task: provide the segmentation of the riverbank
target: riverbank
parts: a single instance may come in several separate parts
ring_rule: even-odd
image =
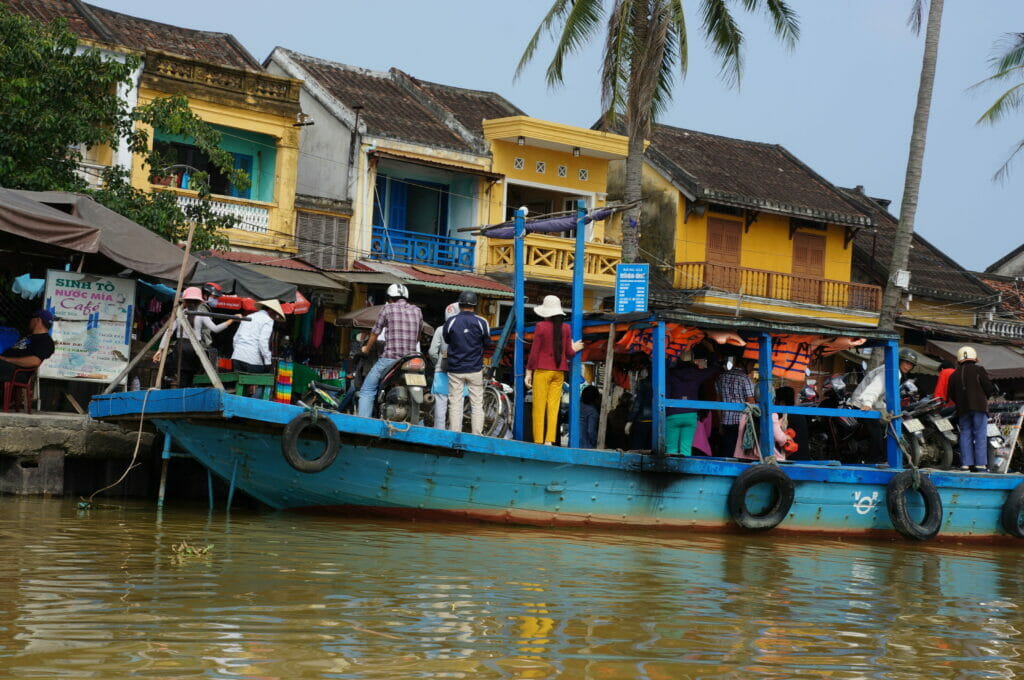
[[[140,438],[137,428],[124,428],[111,424],[98,422],[85,415],[43,412],[30,414],[18,413],[0,413],[0,494],[61,496],[83,493],[111,482],[120,477],[136,452],[137,443],[136,467],[129,474],[119,495],[144,496],[151,486],[154,433],[143,431]]]

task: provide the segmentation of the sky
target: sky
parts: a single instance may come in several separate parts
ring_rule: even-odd
[[[869,195],[893,200],[891,211],[898,216],[923,50],[923,35],[915,36],[906,24],[912,0],[788,0],[801,18],[801,39],[791,50],[774,38],[764,14],[749,14],[733,4],[746,40],[744,72],[738,89],[719,78],[719,66],[700,36],[699,3],[689,0],[690,66],[685,80],[677,81],[673,103],[658,122],[721,135],[781,145],[837,186],[863,185]],[[325,59],[377,70],[396,67],[418,78],[461,87],[497,91],[531,116],[589,128],[600,115],[600,38],[568,61],[565,87],[549,90],[543,73],[552,53],[552,41],[543,42],[533,63],[517,81],[513,75],[522,51],[553,0],[433,0],[291,0],[286,3],[267,0],[89,0],[102,7],[178,26],[231,33],[261,62],[277,45]],[[1024,32],[1024,3],[1020,0],[946,0],[931,119],[915,230],[966,268],[980,271],[1023,242],[1019,198],[1024,187],[1024,156],[1004,183],[992,178],[1024,133],[1024,114],[1012,115],[997,126],[978,126],[975,122],[1001,91],[995,88],[967,90],[987,75],[995,41],[1006,32]]]

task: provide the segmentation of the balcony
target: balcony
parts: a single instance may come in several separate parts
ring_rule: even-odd
[[[744,308],[756,313],[766,313],[782,316],[865,322],[876,321],[881,305],[882,289],[877,286],[800,276],[777,272],[702,262],[676,263],[675,272],[675,287],[687,290],[703,290],[704,294],[695,304],[713,307],[734,308],[739,314]],[[838,310],[842,313],[820,313],[826,310]]]
[[[524,270],[527,278],[565,282],[572,282],[576,242],[572,239],[532,234],[525,237],[525,255]],[[621,261],[621,246],[588,242],[585,246],[584,281],[586,285],[614,288],[616,267]],[[509,239],[487,239],[485,273],[512,274],[514,266],[514,254],[513,241]]]
[[[239,221],[235,229],[252,233],[267,234],[269,230],[270,216],[270,208],[264,204],[259,204],[241,199],[235,199],[228,197],[207,200],[211,211],[219,216],[228,215],[236,217]],[[183,210],[189,206],[197,205],[201,202],[196,196],[178,194],[177,203]]]
[[[370,258],[376,260],[387,260],[404,263],[425,265],[437,268],[460,271],[473,271],[475,261],[475,240],[453,238],[378,226],[373,226],[370,247]]]
[[[978,322],[978,329],[983,332],[1008,338],[1015,339],[1024,339],[1024,322],[1014,320],[992,319],[986,319]]]

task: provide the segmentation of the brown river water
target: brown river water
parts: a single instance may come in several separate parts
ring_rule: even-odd
[[[289,680],[311,678],[761,678],[1012,678],[1024,675],[1023,548],[785,539],[771,536],[638,534],[327,518],[297,514],[170,507],[159,514],[151,502],[119,503],[83,512],[71,500],[0,498],[0,678],[176,678]],[[195,556],[173,551],[184,542],[195,547]]]

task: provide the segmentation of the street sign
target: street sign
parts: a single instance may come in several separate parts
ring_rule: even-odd
[[[615,313],[644,312],[648,311],[649,275],[649,263],[634,263],[632,264],[617,264],[616,269],[615,302]]]

